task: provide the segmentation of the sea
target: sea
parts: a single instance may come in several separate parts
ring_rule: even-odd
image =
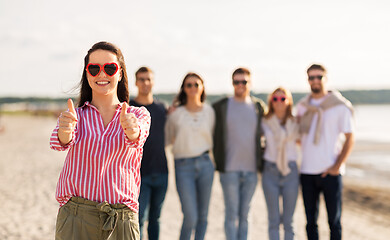
[[[356,140],[363,141],[370,141],[375,142],[390,143],[390,105],[358,105],[353,109],[355,109],[356,131]]]
[[[353,151],[347,162],[346,178],[351,178],[360,182],[378,186],[390,188],[390,105],[356,105],[354,114],[356,127],[355,137],[356,143]]]

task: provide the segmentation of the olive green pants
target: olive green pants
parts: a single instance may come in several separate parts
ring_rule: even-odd
[[[129,209],[125,204],[109,204],[106,202],[100,203],[88,200],[78,197],[73,197],[68,202],[59,209],[56,225],[56,240],[139,240],[140,238],[138,214]]]

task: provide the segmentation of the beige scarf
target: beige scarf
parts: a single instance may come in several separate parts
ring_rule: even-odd
[[[318,114],[316,127],[315,132],[314,140],[314,144],[317,144],[320,138],[320,134],[322,122],[322,115],[324,111],[328,109],[338,105],[343,104],[348,107],[353,114],[353,108],[351,102],[345,98],[337,91],[330,91],[323,102],[317,107],[310,104],[311,97],[309,95],[299,102],[307,109],[303,116],[299,117],[299,132],[302,134],[306,134],[309,132],[313,117],[316,113]]]
[[[274,144],[277,148],[277,153],[276,164],[278,169],[283,176],[285,176],[289,174],[291,170],[288,166],[286,143],[289,141],[296,141],[299,135],[298,132],[298,125],[295,120],[296,119],[291,118],[287,119],[286,123],[284,127],[282,127],[278,119],[274,114],[268,119],[264,119],[265,124],[270,128],[273,134],[274,138],[274,142],[269,144]]]

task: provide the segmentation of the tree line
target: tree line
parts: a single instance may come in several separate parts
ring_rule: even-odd
[[[385,89],[381,90],[351,90],[339,91],[355,105],[362,104],[390,104],[390,89]],[[66,101],[67,98],[60,98],[38,97],[0,97],[0,105],[4,104],[17,103],[32,103],[30,104],[39,103],[56,103],[61,104]],[[166,102],[171,103],[177,93],[169,93],[167,94],[155,94],[156,98]],[[212,103],[221,98],[229,94],[212,94],[207,96],[207,101]],[[303,97],[308,93],[292,93],[295,103],[299,101]],[[261,99],[266,102],[267,100],[268,93],[252,93],[252,95],[257,97]]]

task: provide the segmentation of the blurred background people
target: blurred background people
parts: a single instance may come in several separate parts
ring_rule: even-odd
[[[167,144],[172,144],[172,149],[175,160],[175,167],[176,185],[179,197],[181,202],[183,215],[183,221],[180,236],[180,240],[189,240],[194,230],[194,238],[198,240],[204,239],[206,231],[208,211],[214,174],[214,166],[209,156],[209,152],[213,146],[213,142],[212,135],[215,122],[215,117],[213,109],[205,101],[206,96],[203,79],[197,73],[188,73],[184,78],[180,87],[180,91],[175,100],[174,104],[177,108],[173,112],[169,114],[166,126],[166,134]]]
[[[354,130],[353,111],[352,104],[337,91],[328,91],[326,86],[327,82],[327,72],[324,66],[317,64],[313,64],[307,70],[308,82],[312,91],[297,104],[297,113],[301,136],[302,161],[301,170],[301,179],[302,191],[307,223],[306,228],[307,236],[309,240],[315,240],[319,238],[317,221],[319,209],[319,197],[321,192],[323,193],[328,215],[328,222],[330,230],[330,239],[334,240],[342,238],[341,216],[342,198],[342,175],[344,172],[344,164],[351,152],[354,144]],[[340,137],[345,137],[344,143],[342,142]]]
[[[285,240],[290,240],[294,239],[293,218],[298,194],[299,182],[299,178],[297,164],[297,140],[299,136],[298,131],[298,125],[292,114],[293,101],[291,92],[284,88],[279,87],[270,94],[268,98],[268,112],[264,117],[262,122],[266,143],[264,155],[264,168],[262,174],[262,185],[268,212],[268,232],[270,240],[280,240],[279,228],[280,224],[283,224]],[[280,204],[280,198],[282,202],[282,210],[279,208]]]
[[[223,99],[213,104],[216,116],[216,124],[214,134],[214,145],[213,152],[217,169],[220,173],[220,180],[223,189],[225,205],[225,232],[227,240],[243,240],[247,239],[248,231],[248,217],[251,201],[255,191],[257,183],[257,171],[262,169],[262,157],[263,151],[261,147],[261,138],[262,134],[261,122],[264,112],[265,104],[259,99],[250,96],[251,77],[249,69],[244,68],[237,68],[232,75],[232,82],[234,89],[234,96]]]
[[[140,235],[143,240],[143,227],[146,220],[148,223],[147,231],[149,240],[155,240],[159,239],[160,225],[160,216],[168,185],[168,172],[167,161],[165,153],[165,136],[164,131],[166,120],[167,109],[163,103],[153,98],[154,74],[150,68],[146,67],[141,67],[135,72],[136,85],[138,89],[138,93],[136,97],[130,100],[130,105],[138,107],[144,106],[149,111],[151,118],[151,123],[149,136],[144,145],[144,148],[141,165],[141,183],[139,199],[139,213]]]

